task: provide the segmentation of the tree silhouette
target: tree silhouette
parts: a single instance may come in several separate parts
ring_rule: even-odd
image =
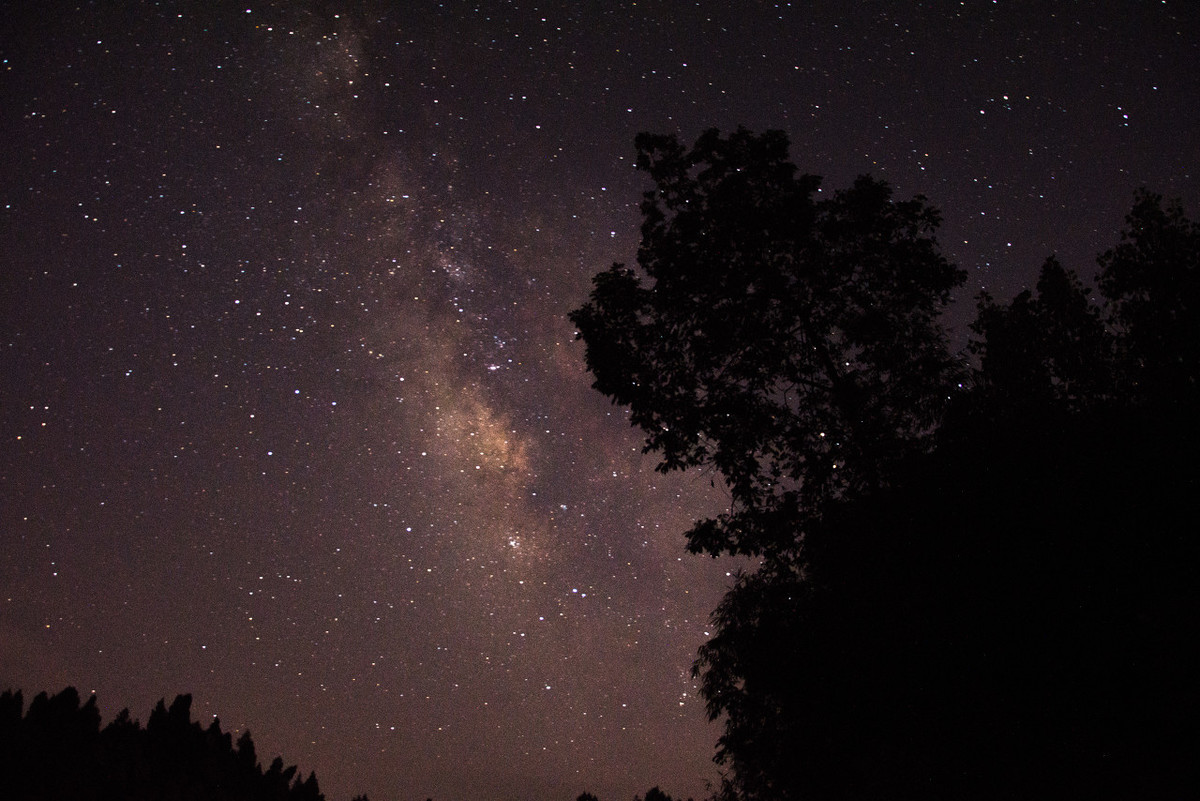
[[[657,785],[648,790],[643,798],[635,797],[635,801],[674,801],[671,797],[660,789]]]
[[[977,337],[970,342],[970,350],[980,358],[981,367],[975,381],[982,386],[974,401],[976,405],[985,402],[995,413],[1026,414],[1055,405],[1078,411],[1083,407],[1113,400],[1113,339],[1106,330],[1098,308],[1089,302],[1088,291],[1075,273],[1066,269],[1052,256],[1043,265],[1037,285],[1037,296],[1028,290],[1022,291],[1007,305],[998,304],[986,291],[979,296],[976,321],[971,326]]]
[[[717,471],[732,493],[730,513],[699,523],[688,535],[692,551],[793,557],[801,540],[795,524],[831,500],[852,495],[881,481],[890,466],[923,441],[946,401],[953,366],[937,316],[965,276],[940,255],[933,235],[940,218],[921,198],[894,203],[888,185],[865,176],[827,199],[817,199],[818,177],[796,174],[781,131],[756,135],[741,129],[726,138],[711,129],[687,150],[672,136],[639,135],[637,164],[655,183],[642,202],[643,222],[638,272],[618,264],[597,276],[589,302],[572,313],[598,390],[631,409],[631,421],[646,433],[645,451],[659,453],[661,471],[700,466]]]
[[[1130,379],[1130,392],[1159,404],[1168,402],[1178,407],[1194,406],[1200,382],[1200,224],[1187,220],[1178,201],[1163,204],[1162,197],[1144,190],[1138,193],[1118,245],[1099,256],[1101,271],[1099,285],[1109,305],[1112,326],[1120,333],[1121,350]]]
[[[0,695],[0,797],[8,801],[67,799],[74,801],[149,801],[163,799],[207,799],[211,801],[324,801],[315,774],[296,778],[297,769],[276,758],[265,773],[256,760],[253,742],[248,732],[241,734],[235,750],[231,734],[224,732],[215,718],[206,729],[191,720],[191,695],[178,695],[169,707],[160,699],[143,729],[124,709],[108,726],[100,729],[100,717],[94,696],[81,705],[77,691],[70,686],[57,695],[38,694],[23,715],[23,694],[9,690]]]
[[[640,272],[617,265],[597,277],[589,303],[574,313],[597,389],[630,408],[662,470],[699,466],[715,470],[731,489],[731,512],[688,533],[691,550],[761,555],[758,569],[740,574],[714,614],[715,636],[701,648],[695,668],[711,717],[725,720],[715,759],[725,768],[718,799],[1055,798],[1179,798],[1194,792],[1199,662],[1187,645],[1200,639],[1200,540],[1191,529],[1200,472],[1196,390],[1200,341],[1200,231],[1177,206],[1139,193],[1119,246],[1099,257],[1103,308],[1092,303],[1085,284],[1051,257],[1035,288],[1004,304],[982,295],[971,348],[980,363],[960,393],[946,391],[954,371],[935,317],[961,275],[938,257],[932,234],[937,215],[922,202],[893,203],[885,186],[866,178],[828,200],[815,200],[816,178],[794,176],[782,135],[739,132],[726,139],[710,131],[689,151],[670,137],[639,136],[639,165],[656,183],[645,199]]]

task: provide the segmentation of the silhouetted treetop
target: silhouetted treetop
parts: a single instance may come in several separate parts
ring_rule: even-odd
[[[797,520],[818,513],[823,504],[881,482],[896,459],[920,445],[944,407],[954,371],[938,316],[965,275],[941,256],[934,235],[940,216],[921,198],[895,202],[888,184],[865,176],[829,197],[818,198],[819,177],[797,174],[781,131],[756,135],[741,128],[727,137],[708,130],[689,150],[674,137],[643,134],[637,138],[637,164],[655,183],[642,202],[643,223],[637,270],[618,264],[596,276],[589,303],[572,313],[598,390],[631,409],[631,421],[646,433],[645,451],[659,454],[661,471],[701,466],[718,471],[733,495],[729,514],[698,524],[688,535],[692,551],[784,555],[798,545]]]
[[[656,785],[646,792],[644,798],[636,796],[635,797],[634,801],[674,801],[671,797],[663,791]]]
[[[980,295],[971,349],[981,359],[976,381],[980,389],[971,402],[990,413],[1027,414],[1037,409],[1077,413],[1097,405],[1151,407],[1174,414],[1196,405],[1200,388],[1200,226],[1186,219],[1178,202],[1164,203],[1160,196],[1144,191],[1137,192],[1118,245],[1098,256],[1101,307],[1089,302],[1089,290],[1072,271],[1064,269],[1052,256],[1043,266],[1036,294],[1026,289],[1006,304],[998,303],[985,292]]]
[[[1200,225],[1187,219],[1178,200],[1163,205],[1163,197],[1144,190],[1138,193],[1118,245],[1098,257],[1101,269],[1099,285],[1111,313],[1111,323],[1118,334],[1132,391],[1138,396],[1159,403],[1169,400],[1179,406],[1195,404],[1200,381]]]
[[[1024,414],[1056,404],[1076,411],[1113,397],[1113,339],[1106,330],[1098,308],[1089,302],[1088,291],[1074,272],[1066,269],[1052,256],[1043,265],[1035,294],[1026,289],[1006,305],[997,303],[986,291],[979,296],[976,320],[971,327],[976,336],[968,346],[981,360],[977,378],[980,402],[1008,414]]]
[[[38,694],[23,715],[23,699],[20,691],[0,693],[0,797],[8,801],[48,801],[52,799],[145,801],[204,798],[213,801],[324,801],[314,773],[303,779],[295,777],[296,767],[284,767],[281,757],[274,760],[266,773],[256,761],[253,743],[248,732],[242,734],[235,749],[231,735],[223,731],[215,718],[206,729],[191,720],[191,695],[178,695],[169,707],[160,699],[144,729],[124,710],[102,730],[94,695],[81,705],[77,691],[70,686],[57,695]]]

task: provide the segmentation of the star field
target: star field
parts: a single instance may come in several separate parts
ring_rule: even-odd
[[[193,692],[197,712],[253,733],[259,750],[316,772],[328,799],[571,799],[586,790],[619,801],[658,785],[676,797],[703,796],[718,727],[707,722],[689,667],[735,564],[687,556],[681,532],[728,500],[707,474],[658,475],[621,410],[593,391],[566,313],[585,300],[593,273],[636,255],[642,178],[631,166],[636,131],[676,131],[689,140],[707,127],[787,130],[795,163],[836,189],[865,171],[891,181],[900,197],[922,192],[943,211],[942,248],[972,275],[951,323],[961,339],[979,288],[1004,298],[1032,280],[1047,254],[1088,275],[1095,253],[1113,244],[1136,187],[1147,186],[1197,209],[1200,147],[1200,10],[1186,2],[1040,3],[999,2],[865,3],[438,3],[59,3],[13,13],[0,38],[0,227],[5,243],[0,270],[0,685],[34,693],[70,685],[97,693],[106,721],[126,706],[143,720],[157,698]]]

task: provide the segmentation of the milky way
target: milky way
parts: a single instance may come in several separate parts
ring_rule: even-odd
[[[685,555],[682,531],[727,501],[710,474],[658,475],[622,411],[593,392],[566,313],[585,300],[593,273],[635,256],[643,181],[631,166],[636,131],[676,131],[689,140],[707,126],[787,129],[797,164],[835,188],[868,171],[944,209],[943,247],[973,275],[952,322],[961,340],[972,293],[985,286],[1004,296],[1030,280],[1050,251],[1086,274],[1096,251],[1112,245],[1135,188],[1144,184],[1195,206],[1200,132],[1196,6],[1180,3],[1109,3],[1105,11],[1052,3],[843,4],[845,3],[301,3],[60,5],[11,19],[1,42],[3,293],[0,488],[0,687],[95,692],[107,719],[125,706],[143,720],[156,699],[190,691],[198,714],[253,733],[259,750],[315,771],[330,799],[571,799],[585,790],[619,801],[653,787],[698,798],[718,775],[710,760],[719,728],[707,722],[689,667],[735,564]]]

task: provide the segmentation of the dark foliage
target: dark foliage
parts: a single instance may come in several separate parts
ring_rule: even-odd
[[[660,789],[657,785],[646,792],[644,798],[635,795],[634,801],[674,801],[671,797]]]
[[[1100,287],[1110,311],[1111,325],[1119,332],[1128,392],[1141,402],[1153,405],[1171,404],[1179,408],[1194,408],[1200,385],[1200,224],[1187,220],[1178,201],[1164,205],[1161,196],[1144,191],[1138,193],[1118,245],[1100,256]]]
[[[1035,294],[1025,289],[1007,305],[997,304],[987,292],[980,295],[977,318],[971,328],[978,337],[970,342],[970,349],[980,358],[981,368],[976,377],[978,385],[976,403],[982,401],[999,412],[1010,415],[1020,415],[1055,406],[1079,412],[1092,405],[1113,402],[1118,388],[1114,383],[1115,340],[1105,328],[1098,308],[1089,302],[1088,291],[1077,276],[1051,257],[1043,265]]]
[[[1192,420],[1096,412],[1086,418],[1055,416],[977,421],[952,433],[933,455],[913,460],[903,481],[866,499],[834,509],[807,534],[805,572],[763,570],[742,576],[717,610],[717,636],[703,647],[698,665],[710,711],[727,717],[718,757],[730,770],[737,797],[748,798],[1135,798],[1179,798],[1194,768],[1199,663],[1189,645],[1200,635],[1197,569],[1200,549],[1192,521],[1200,474],[1191,460],[1200,438]]]
[[[710,130],[688,151],[672,137],[639,135],[637,165],[656,183],[641,205],[644,217],[638,272],[618,264],[597,276],[590,302],[570,315],[587,347],[586,358],[598,390],[631,409],[631,421],[646,433],[646,451],[660,454],[660,471],[700,466],[716,470],[732,494],[731,512],[698,525],[688,534],[691,550],[790,557],[799,543],[791,524],[829,502],[877,484],[897,460],[917,448],[940,416],[953,368],[937,316],[965,275],[943,259],[932,236],[940,219],[922,198],[895,203],[887,184],[866,177],[825,199],[816,199],[819,178],[795,173],[782,132],[755,135],[741,129],[726,139]]]
[[[952,362],[934,317],[958,275],[938,258],[930,235],[936,214],[921,202],[894,204],[883,185],[865,179],[830,201],[813,201],[814,178],[794,178],[782,137],[739,132],[726,140],[710,132],[689,152],[670,138],[639,138],[639,163],[657,183],[643,207],[642,275],[618,266],[598,276],[590,303],[574,313],[599,390],[629,407],[664,469],[702,466],[728,481],[735,502],[729,517],[700,524],[689,534],[691,549],[761,555],[759,569],[740,575],[714,614],[717,635],[702,648],[695,668],[711,715],[725,723],[716,758],[727,771],[717,795],[725,799],[1052,798],[1169,799],[1195,794],[1199,663],[1192,646],[1200,637],[1200,546],[1191,521],[1199,492],[1200,228],[1155,195],[1139,193],[1120,244],[1100,257],[1101,308],[1075,274],[1049,258],[1036,288],[1004,304],[982,295],[971,348],[980,366],[951,394]],[[841,228],[844,205],[857,222]]]
[[[648,791],[645,796],[635,795],[633,801],[674,801],[671,796],[662,791],[657,785]],[[576,801],[598,801],[598,798],[593,794],[588,792],[584,792],[577,797]],[[686,801],[693,801],[690,798]]]
[[[251,735],[245,731],[235,744],[216,719],[206,728],[190,719],[191,695],[178,695],[169,707],[159,700],[144,728],[124,711],[102,729],[94,696],[81,705],[77,690],[69,687],[56,695],[38,694],[24,713],[21,691],[0,693],[0,797],[8,801],[201,801],[324,801],[314,773],[300,779],[294,766],[286,768],[278,757],[265,773],[257,761]]]

